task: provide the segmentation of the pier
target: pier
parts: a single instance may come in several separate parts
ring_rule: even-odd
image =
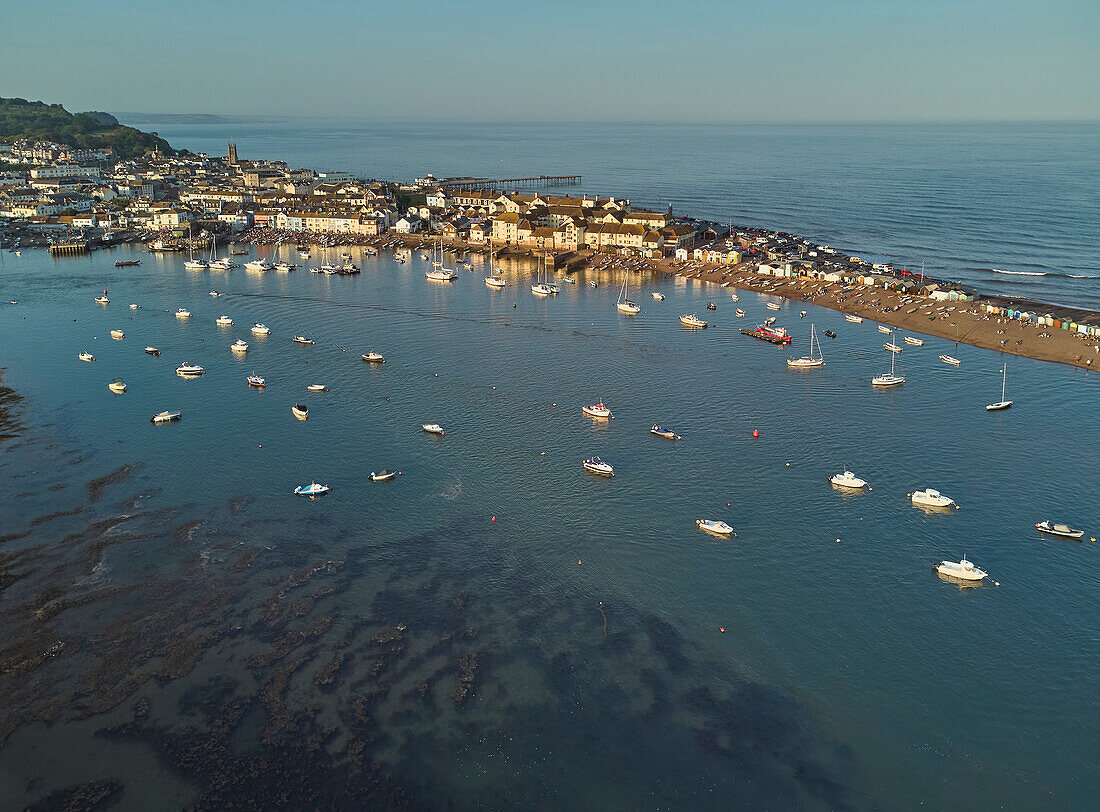
[[[437,182],[441,188],[452,190],[475,190],[503,186],[533,186],[537,188],[568,186],[574,186],[580,183],[582,175],[565,175],[551,176],[540,175],[531,177],[495,178],[457,178],[441,180]]]
[[[87,242],[73,242],[69,243],[64,243],[54,244],[49,247],[50,254],[54,256],[67,256],[87,253],[89,251]]]

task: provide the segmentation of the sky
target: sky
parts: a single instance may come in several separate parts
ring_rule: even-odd
[[[1100,119],[1100,2],[1096,0],[724,0],[606,2],[602,0],[444,0],[333,2],[322,0],[192,0],[183,3],[55,0],[49,3],[9,0],[0,11],[0,95],[63,103],[71,111],[331,116],[416,121],[931,121]]]

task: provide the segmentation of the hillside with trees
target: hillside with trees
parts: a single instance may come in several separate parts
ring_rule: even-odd
[[[48,141],[84,148],[112,148],[120,158],[126,159],[140,156],[155,148],[166,154],[175,154],[169,143],[155,133],[147,133],[131,127],[121,125],[107,113],[85,113],[71,114],[60,104],[49,105],[39,101],[32,102],[19,98],[0,98],[0,141],[9,143],[22,139]]]

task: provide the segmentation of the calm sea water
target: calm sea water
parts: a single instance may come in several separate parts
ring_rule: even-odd
[[[507,265],[508,289],[486,289],[479,265],[452,284],[427,283],[422,259],[362,258],[362,276],[185,272],[181,259],[123,248],[79,258],[0,254],[0,316],[6,384],[20,394],[18,435],[1,446],[0,557],[5,731],[17,723],[0,752],[0,796],[16,807],[78,781],[118,780],[123,808],[212,806],[287,788],[298,807],[331,801],[502,808],[956,807],[1087,807],[1100,776],[1094,757],[1100,560],[1096,546],[1041,538],[1031,526],[1045,516],[1100,531],[1096,500],[1099,378],[1064,366],[1011,358],[1007,376],[1013,410],[990,415],[983,406],[1000,398],[1000,355],[934,338],[900,355],[905,387],[874,392],[869,378],[889,366],[874,324],[849,325],[833,310],[784,304],[780,317],[798,336],[790,352],[739,335],[728,291],[670,279],[632,278],[645,312],[631,319],[614,311],[619,279],[592,271],[548,301],[531,296],[529,270]],[[933,574],[933,562],[968,556],[1001,584],[964,589]],[[840,335],[824,345],[826,368],[809,374],[787,371],[783,358],[804,351],[811,323]],[[927,485],[955,497],[961,511],[927,516],[906,495]],[[825,480],[847,466],[871,481],[871,493],[842,494]],[[723,541],[696,531],[696,517],[727,519],[739,536]],[[707,331],[684,331],[676,317],[717,301]],[[614,480],[589,477],[579,463],[594,453],[616,466]],[[582,417],[580,406],[602,398],[617,416],[605,424]],[[291,496],[291,489],[315,479],[334,491],[316,502]],[[206,366],[206,377],[183,381],[172,370],[184,359]],[[183,411],[180,423],[153,427],[147,419],[164,408]],[[100,490],[87,484],[130,464],[133,472]],[[749,320],[767,314],[760,296],[741,295]],[[371,484],[367,474],[385,466],[403,473],[392,483]],[[684,435],[675,443],[648,434],[656,421]],[[380,368],[358,360],[370,348],[387,356]],[[472,669],[474,687],[461,703],[454,695]],[[243,359],[228,350],[239,336],[253,347]],[[310,404],[307,423],[290,416],[294,402]],[[263,392],[245,385],[253,370],[268,379]],[[421,433],[422,422],[443,424],[443,439]],[[118,375],[130,390],[116,397],[105,386]],[[141,267],[115,269],[114,260],[141,256]],[[256,320],[272,328],[267,339],[248,334]],[[290,343],[297,332],[317,339],[311,348]],[[936,360],[943,351],[962,359],[959,369]],[[110,306],[91,302],[106,287]]]
[[[346,170],[377,178],[406,180],[426,174],[500,177],[583,174],[583,192],[624,197],[663,210],[671,205],[674,213],[794,232],[870,259],[974,284],[982,291],[1100,309],[1100,135],[1100,123],[782,125],[692,124],[400,124],[337,120],[274,119],[260,124],[159,126],[157,130],[175,146],[224,156],[228,139],[236,140],[241,157],[278,159],[321,170]]]

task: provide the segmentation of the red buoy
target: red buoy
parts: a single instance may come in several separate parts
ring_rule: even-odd
[[[491,522],[494,523],[495,523],[496,519],[496,517],[494,516],[492,517],[491,518]]]
[[[760,436],[758,430],[754,430],[752,434],[752,435],[754,438],[758,438]]]
[[[720,626],[719,628],[721,633],[725,633],[725,628]]]

